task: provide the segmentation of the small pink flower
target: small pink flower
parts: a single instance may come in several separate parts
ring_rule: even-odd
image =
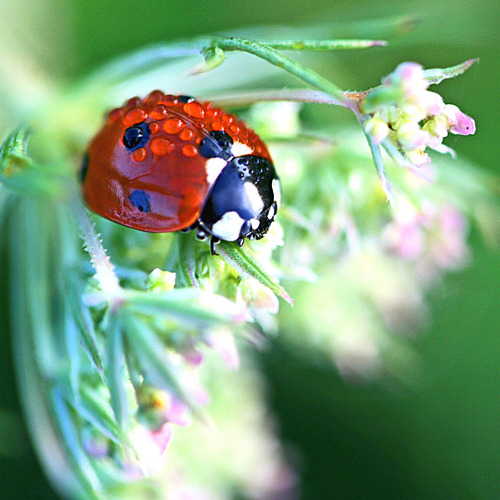
[[[413,62],[404,62],[397,66],[392,74],[383,79],[382,84],[386,86],[400,87],[403,97],[410,101],[419,96],[420,93],[428,87],[427,81],[425,79],[422,66]]]
[[[189,415],[190,411],[188,407],[174,396],[170,396],[170,401],[166,405],[164,411],[164,417],[166,422],[172,423],[177,425],[184,426],[188,425],[190,421]]]
[[[434,116],[439,115],[443,113],[445,109],[445,104],[441,96],[434,92],[426,91],[421,94],[420,101],[421,105],[426,111],[428,116]]]
[[[470,117],[461,111],[457,106],[451,105],[446,105],[444,113],[448,119],[449,123],[449,128],[450,132],[460,135],[471,135],[475,133],[476,129],[475,125],[475,121]]]
[[[235,344],[234,337],[230,331],[220,330],[215,332],[210,333],[206,339],[206,344],[220,354],[225,361],[229,369],[235,370],[238,369],[240,362],[239,354]]]
[[[158,431],[152,431],[141,425],[137,425],[132,431],[129,436],[132,444],[137,454],[138,465],[129,464],[128,473],[133,477],[139,477],[143,475],[151,475],[157,473],[163,466],[165,462],[164,452],[170,440],[172,432],[171,428],[169,424],[164,424]]]
[[[390,130],[386,122],[381,119],[377,117],[373,117],[365,122],[364,127],[366,133],[372,137],[374,144],[378,145],[386,139],[389,134]]]
[[[401,146],[409,151],[414,150],[420,149],[424,149],[429,139],[429,133],[421,129],[418,123],[412,122],[407,122],[402,125],[398,130],[396,135],[397,139]]]

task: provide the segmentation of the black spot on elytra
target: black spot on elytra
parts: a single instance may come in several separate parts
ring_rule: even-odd
[[[149,139],[150,135],[149,127],[146,123],[142,122],[126,129],[125,133],[123,137],[123,143],[128,150],[132,151],[146,144]]]
[[[150,212],[151,208],[149,197],[145,191],[141,190],[134,190],[129,197],[129,198],[133,205],[140,211],[146,213]]]
[[[84,183],[87,173],[89,165],[89,156],[88,152],[86,152],[82,160],[82,162],[80,168],[78,172],[78,176],[80,183]]]
[[[230,135],[225,132],[219,131],[213,131],[199,143],[199,154],[206,158],[210,158],[219,157],[227,160],[232,157],[231,149],[233,144],[233,140]]]

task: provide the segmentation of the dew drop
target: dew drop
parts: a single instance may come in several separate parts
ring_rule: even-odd
[[[175,149],[175,145],[171,142],[166,139],[159,137],[152,139],[151,144],[151,149],[152,153],[158,155],[162,156],[166,155],[170,153]]]
[[[197,147],[195,145],[191,144],[187,144],[182,147],[182,152],[185,156],[189,157],[193,157],[197,155],[198,153]]]
[[[126,113],[123,119],[123,122],[125,126],[129,127],[142,122],[147,118],[147,113],[143,109],[139,108],[132,108]]]
[[[164,105],[160,104],[157,104],[150,113],[152,118],[156,120],[162,120],[166,118],[167,116],[167,109]]]
[[[147,156],[147,152],[145,148],[141,147],[141,148],[136,149],[132,154],[133,159],[138,162],[141,162],[145,160]]]
[[[180,132],[184,126],[185,125],[183,121],[179,118],[168,118],[164,123],[163,127],[165,131],[166,132],[170,134],[176,134]]]
[[[192,129],[186,128],[179,134],[180,139],[184,141],[188,141],[193,138],[194,133]]]
[[[195,118],[204,118],[205,114],[205,110],[201,104],[196,101],[192,101],[187,103],[183,105],[183,111],[189,115]]]

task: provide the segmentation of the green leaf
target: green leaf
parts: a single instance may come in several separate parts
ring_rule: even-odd
[[[65,297],[74,319],[79,329],[80,334],[89,357],[103,380],[104,377],[103,365],[97,342],[96,334],[90,312],[86,306],[82,303],[82,288],[79,282],[69,270],[65,275],[66,285],[66,295]]]
[[[159,314],[179,319],[184,323],[201,328],[241,321],[241,311],[234,303],[223,297],[200,289],[188,288],[184,288],[163,292],[146,292],[128,291],[127,304],[130,309],[148,315]]]
[[[114,314],[110,318],[107,334],[106,359],[105,372],[108,386],[111,398],[111,405],[118,425],[123,435],[128,427],[129,417],[129,411],[125,387],[127,382],[124,375],[125,365],[125,360],[123,344],[123,337],[122,326],[120,320],[121,318]]]
[[[82,486],[85,490],[88,498],[95,499],[99,499],[103,498],[101,494],[102,488],[99,479],[88,458],[79,438],[79,430],[63,396],[58,389],[52,391],[50,397],[53,409],[56,416],[56,421],[60,432],[62,436],[62,442],[66,451],[74,465],[75,471],[79,479]]]
[[[6,167],[6,161],[10,155],[17,155],[19,158],[26,157],[26,150],[28,135],[26,127],[19,127],[6,137],[6,138],[0,147],[0,162],[2,174],[5,174],[4,170]]]
[[[178,264],[179,276],[181,284],[186,286],[199,287],[199,283],[196,274],[196,258],[195,247],[197,243],[191,235],[180,233],[182,234],[177,235],[177,244],[178,256],[177,260]],[[180,283],[176,283],[177,287]]]
[[[17,191],[25,193],[46,196],[62,196],[65,192],[65,182],[63,182],[63,177],[52,168],[43,168],[35,163],[26,153],[28,135],[26,127],[19,127],[9,134],[0,147],[0,180],[5,186]]]
[[[218,67],[224,62],[225,58],[225,52],[217,47],[210,47],[202,51],[202,54],[205,60],[203,64],[195,67],[191,74],[198,74],[210,71]]]
[[[257,258],[247,244],[241,247],[232,242],[221,241],[218,247],[218,254],[234,269],[244,275],[252,277],[281,297],[291,305],[293,305],[293,300],[283,287],[279,284],[278,280],[265,270],[263,264],[258,262]]]
[[[172,393],[178,398],[193,409],[197,406],[192,398],[185,390],[182,384],[181,376],[177,368],[171,362],[168,357],[166,348],[152,329],[145,322],[140,320],[135,314],[129,311],[124,311],[122,319],[128,345],[132,348],[141,370],[146,380],[152,385]]]
[[[82,384],[80,388],[80,401],[75,405],[79,415],[90,423],[107,437],[116,443],[121,445],[121,434],[114,418],[113,411],[108,402],[97,394],[95,390],[90,388],[88,384]]]
[[[471,59],[452,67],[431,69],[424,70],[424,75],[429,84],[438,84],[445,79],[453,78],[463,73],[473,65],[479,61],[479,59]]]

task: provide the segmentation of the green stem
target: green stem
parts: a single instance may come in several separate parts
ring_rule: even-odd
[[[218,96],[210,96],[206,98],[214,104],[225,107],[233,107],[250,105],[256,102],[271,101],[280,101],[331,104],[333,105],[346,106],[346,102],[338,100],[325,92],[311,89],[260,89],[251,91],[226,93]],[[347,92],[345,95],[350,96]]]
[[[357,40],[301,40],[297,41],[283,40],[266,40],[262,42],[262,44],[273,49],[278,50],[314,51],[325,51],[342,50],[359,49],[380,46],[386,46],[388,42],[381,40],[366,40],[361,39]]]
[[[381,155],[381,151],[380,146],[375,144],[371,136],[365,132],[365,136],[371,151],[372,155],[382,187],[390,204],[392,208],[395,208],[396,203],[393,191],[388,179],[385,169],[384,163]]]
[[[96,277],[108,303],[109,303],[112,309],[122,303],[124,296],[123,288],[121,288],[113,266],[103,246],[99,235],[97,232],[93,223],[88,216],[78,194],[79,193],[75,193],[74,201],[71,204],[75,218],[80,229],[82,238],[86,249],[90,256],[92,264],[96,272]]]
[[[334,97],[339,101],[345,103],[346,107],[351,107],[352,104],[344,94],[342,90],[325,78],[313,71],[305,67],[274,49],[262,43],[240,38],[231,38],[229,39],[220,39],[215,41],[215,45],[223,50],[230,51],[243,51],[249,53],[267,61],[276,66],[286,71],[307,83],[329,94]]]

